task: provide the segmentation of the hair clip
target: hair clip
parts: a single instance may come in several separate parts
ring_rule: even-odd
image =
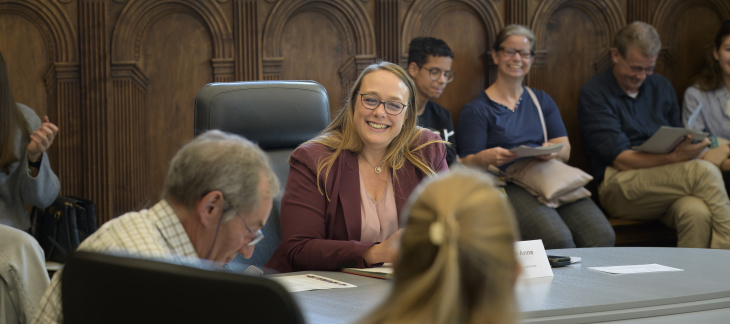
[[[443,223],[437,221],[432,223],[431,224],[429,230],[429,237],[431,242],[435,245],[440,246],[444,241],[445,231]]]

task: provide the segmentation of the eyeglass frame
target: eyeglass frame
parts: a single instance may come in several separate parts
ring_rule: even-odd
[[[375,110],[382,104],[384,107],[384,111],[388,114],[393,116],[397,116],[401,114],[408,106],[408,105],[401,103],[403,102],[393,101],[382,101],[376,96],[372,94],[362,93],[356,90],[356,94],[358,94],[362,97],[360,101],[364,108],[368,109],[369,110]],[[394,103],[399,104],[403,106],[398,113],[392,114],[394,113],[389,112],[389,111],[386,105],[388,103]],[[364,96],[367,95],[372,97],[379,102],[378,103],[378,104],[372,108],[370,108],[366,105],[364,101]]]
[[[502,46],[498,46],[498,51],[502,52],[504,57],[506,58],[510,58],[514,56],[515,54],[519,53],[521,58],[526,59],[531,59],[535,57],[535,52],[533,49],[527,50],[519,50],[511,48],[507,48]],[[524,54],[526,52],[530,54],[526,56]],[[510,54],[511,51],[515,51]]]
[[[248,226],[244,218],[242,216],[241,219],[243,221],[244,225],[249,232],[249,233],[253,235],[253,237],[251,241],[246,244],[246,246],[253,246],[259,243],[263,240],[265,236],[263,233],[262,229],[259,229],[255,232]]]
[[[263,240],[265,236],[263,233],[262,229],[259,229],[255,232],[251,229],[243,217],[237,217],[239,218],[243,221],[244,225],[250,234],[254,235],[253,236],[252,240],[247,243],[246,246],[253,246],[259,243]],[[220,220],[221,219],[222,221],[223,215],[232,210],[237,212],[236,208],[231,207],[230,208],[224,209],[222,212]],[[216,232],[216,238],[217,236],[217,230]],[[224,195],[224,200],[226,199]],[[219,225],[220,227],[220,222]]]
[[[429,76],[432,81],[436,81],[440,79],[442,75],[447,78],[446,79],[446,83],[449,83],[454,80],[455,76],[455,72],[451,70],[443,71],[439,68],[437,67],[427,68],[423,67],[419,67],[419,69],[425,69],[429,72]],[[433,72],[435,71],[439,72],[437,73]]]
[[[631,71],[633,74],[637,74],[643,72],[648,76],[653,74],[655,72],[656,66],[657,65],[654,65],[648,68],[645,68],[640,66],[636,66],[630,65],[627,59],[624,55],[619,52],[620,53],[618,53],[621,58],[621,59],[625,64]]]

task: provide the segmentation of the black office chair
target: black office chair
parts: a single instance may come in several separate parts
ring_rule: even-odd
[[[77,251],[63,268],[62,287],[62,298],[64,323],[199,323],[304,323],[303,316],[291,295],[278,283],[265,277],[237,274],[187,266],[148,259],[83,251]]]
[[[330,117],[328,99],[326,91],[322,85],[313,81],[254,81],[248,82],[212,83],[201,88],[196,96],[194,124],[196,136],[210,129],[216,129],[241,135],[257,143],[269,156],[274,170],[281,182],[282,193],[288,177],[289,168],[288,161],[292,151],[300,144],[314,137],[330,123]],[[262,270],[281,240],[279,212],[281,192],[276,198],[268,221],[263,230],[266,238],[256,246],[253,256],[247,260],[239,255],[228,265],[233,271],[242,272],[251,264]]]

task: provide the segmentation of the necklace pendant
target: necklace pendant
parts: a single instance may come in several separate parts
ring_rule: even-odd
[[[379,166],[378,166],[374,168],[376,174],[380,174],[382,171],[381,167]]]

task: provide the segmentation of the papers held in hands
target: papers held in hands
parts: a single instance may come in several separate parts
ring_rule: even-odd
[[[633,149],[647,153],[662,154],[667,154],[674,150],[684,139],[686,135],[692,135],[693,142],[704,140],[709,135],[708,133],[698,132],[690,129],[677,127],[662,126],[661,128],[645,142],[639,146],[633,147]]]
[[[393,277],[393,267],[388,264],[379,267],[369,268],[345,268],[341,269],[342,272],[371,277],[383,279],[389,279]]]
[[[518,157],[526,157],[542,155],[550,154],[559,152],[563,147],[565,143],[558,143],[560,144],[555,144],[547,146],[537,147],[531,147],[524,145],[511,149],[510,151],[518,154]]]

